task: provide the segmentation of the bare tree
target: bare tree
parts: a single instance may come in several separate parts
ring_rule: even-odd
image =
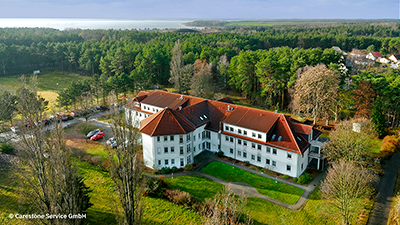
[[[361,163],[365,162],[366,157],[370,154],[372,146],[371,137],[377,136],[376,132],[369,120],[363,119],[352,119],[354,120],[344,121],[337,125],[335,130],[330,133],[330,142],[325,146],[324,151],[327,155],[327,158],[331,161],[335,161],[340,159],[344,159],[348,161],[355,161]],[[361,124],[361,130],[358,132],[353,131],[353,123]]]
[[[373,89],[372,88],[371,83],[368,81],[363,80],[354,91],[354,94],[353,99],[357,109],[355,116],[356,117],[370,118],[372,111],[374,102],[376,95]]]
[[[366,169],[359,167],[356,163],[343,160],[332,163],[332,165],[329,169],[326,177],[321,186],[321,188],[324,198],[331,200],[330,203],[335,207],[340,210],[343,224],[350,224],[352,215],[356,212],[360,205],[357,201],[361,198],[370,196],[372,189],[371,184],[374,178],[371,172]]]
[[[227,89],[228,87],[228,71],[229,63],[226,52],[224,55],[220,56],[220,59],[217,66],[217,71],[218,69],[222,82],[223,80],[224,88]]]
[[[201,60],[197,59],[194,64],[194,75],[192,78],[192,83],[191,88],[193,92],[193,95],[204,98],[211,98],[213,95],[214,87],[214,83],[212,79],[210,66],[206,62],[206,60]]]
[[[309,116],[312,116],[315,124],[317,119],[323,116],[328,119],[329,117],[329,112],[335,102],[339,87],[339,75],[338,73],[328,69],[325,65],[320,64],[309,69],[302,73],[295,83],[293,100],[293,104],[294,110],[298,112],[302,112]]]
[[[119,111],[116,107],[112,107],[112,115],[111,128],[115,139],[117,143],[117,147],[115,149],[109,150],[109,158],[111,162],[111,168],[110,173],[120,198],[120,201],[122,205],[124,218],[123,217],[124,224],[132,225],[135,224],[141,224],[141,220],[143,211],[143,204],[142,195],[144,188],[145,182],[143,174],[144,170],[143,155],[141,146],[138,141],[139,135],[138,129],[132,126],[130,119],[133,116],[128,116],[127,119],[121,118]]]
[[[252,220],[251,220],[250,216],[245,214],[244,210],[247,203],[247,199],[243,197],[239,197],[235,196],[231,190],[230,185],[224,188],[224,191],[215,195],[214,199],[209,208],[205,213],[204,211],[205,217],[205,225],[219,225],[223,224],[225,225],[246,224],[252,224]],[[246,221],[243,223],[241,223],[240,220],[243,216]]]
[[[43,98],[37,96],[35,87],[30,88],[24,84],[25,80],[23,78],[23,86],[19,93],[19,98],[17,107],[23,118],[20,136],[21,140],[17,145],[17,154],[20,160],[20,173],[26,186],[24,194],[27,200],[31,202],[35,209],[40,214],[63,215],[84,213],[91,206],[90,199],[88,195],[89,191],[83,182],[83,178],[78,174],[77,165],[70,156],[70,151],[66,146],[63,139],[63,128],[57,123],[53,124],[50,137],[45,132],[44,123],[38,122],[44,118],[43,110],[44,106]],[[84,221],[80,219],[55,219],[41,221],[46,224],[80,224]]]
[[[190,79],[191,78],[187,79],[187,76],[191,75],[188,72],[188,68],[185,68],[184,65],[183,57],[181,47],[181,40],[177,40],[179,41],[176,41],[174,46],[172,49],[172,56],[170,64],[170,77],[169,82],[174,85],[174,87],[178,89],[179,93],[185,92],[189,89],[190,83]]]

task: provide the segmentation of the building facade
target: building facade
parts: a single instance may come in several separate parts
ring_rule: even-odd
[[[192,164],[195,156],[205,150],[215,152],[222,151],[226,156],[283,174],[298,178],[305,170],[313,157],[309,157],[311,149],[320,149],[321,143],[317,140],[321,132],[308,125],[303,124],[283,114],[234,105],[230,99],[226,98],[215,101],[156,90],[151,92],[141,92],[128,104],[124,106],[126,115],[135,127],[139,128],[142,135],[144,162],[147,167],[158,170],[164,167],[175,167],[182,168],[188,164]]]

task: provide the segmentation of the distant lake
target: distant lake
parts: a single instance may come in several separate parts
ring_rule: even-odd
[[[50,19],[46,18],[42,19],[34,18],[31,19],[27,18],[20,19],[14,18],[10,19],[6,19],[2,18],[4,19],[0,19],[0,28],[11,27],[27,27],[31,28],[36,27],[40,27],[53,28],[61,30],[70,29],[117,29],[126,30],[137,29],[141,30],[148,29],[170,29],[189,28],[193,28],[184,26],[183,23],[192,22],[193,20],[155,20],[130,20],[108,19]],[[195,29],[199,29],[198,27]]]

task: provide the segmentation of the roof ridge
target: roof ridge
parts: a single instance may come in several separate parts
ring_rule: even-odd
[[[168,109],[168,107],[164,109],[163,112],[164,113],[161,113],[156,116],[155,117],[155,118],[159,116],[160,114],[161,116],[161,117],[158,121],[156,127],[157,128],[158,128],[158,126],[161,121],[161,120],[166,112],[166,109]],[[154,129],[153,128],[153,133],[152,131],[151,136],[153,136],[153,135],[157,129]],[[151,121],[153,121],[152,119]]]
[[[290,135],[292,137],[295,144],[298,150],[301,152],[300,146],[298,144],[295,137],[294,136],[293,132],[297,132],[293,130],[289,124],[289,123],[285,115],[283,114],[281,114],[283,117],[286,125],[288,126]]]

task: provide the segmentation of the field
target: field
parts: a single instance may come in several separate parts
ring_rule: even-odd
[[[204,168],[203,167],[202,172],[229,182],[239,182],[246,183],[254,187],[259,193],[280,201],[291,205],[295,204],[298,200],[304,191],[304,190],[282,183],[241,169],[234,167],[228,165],[220,162],[212,162]]]

